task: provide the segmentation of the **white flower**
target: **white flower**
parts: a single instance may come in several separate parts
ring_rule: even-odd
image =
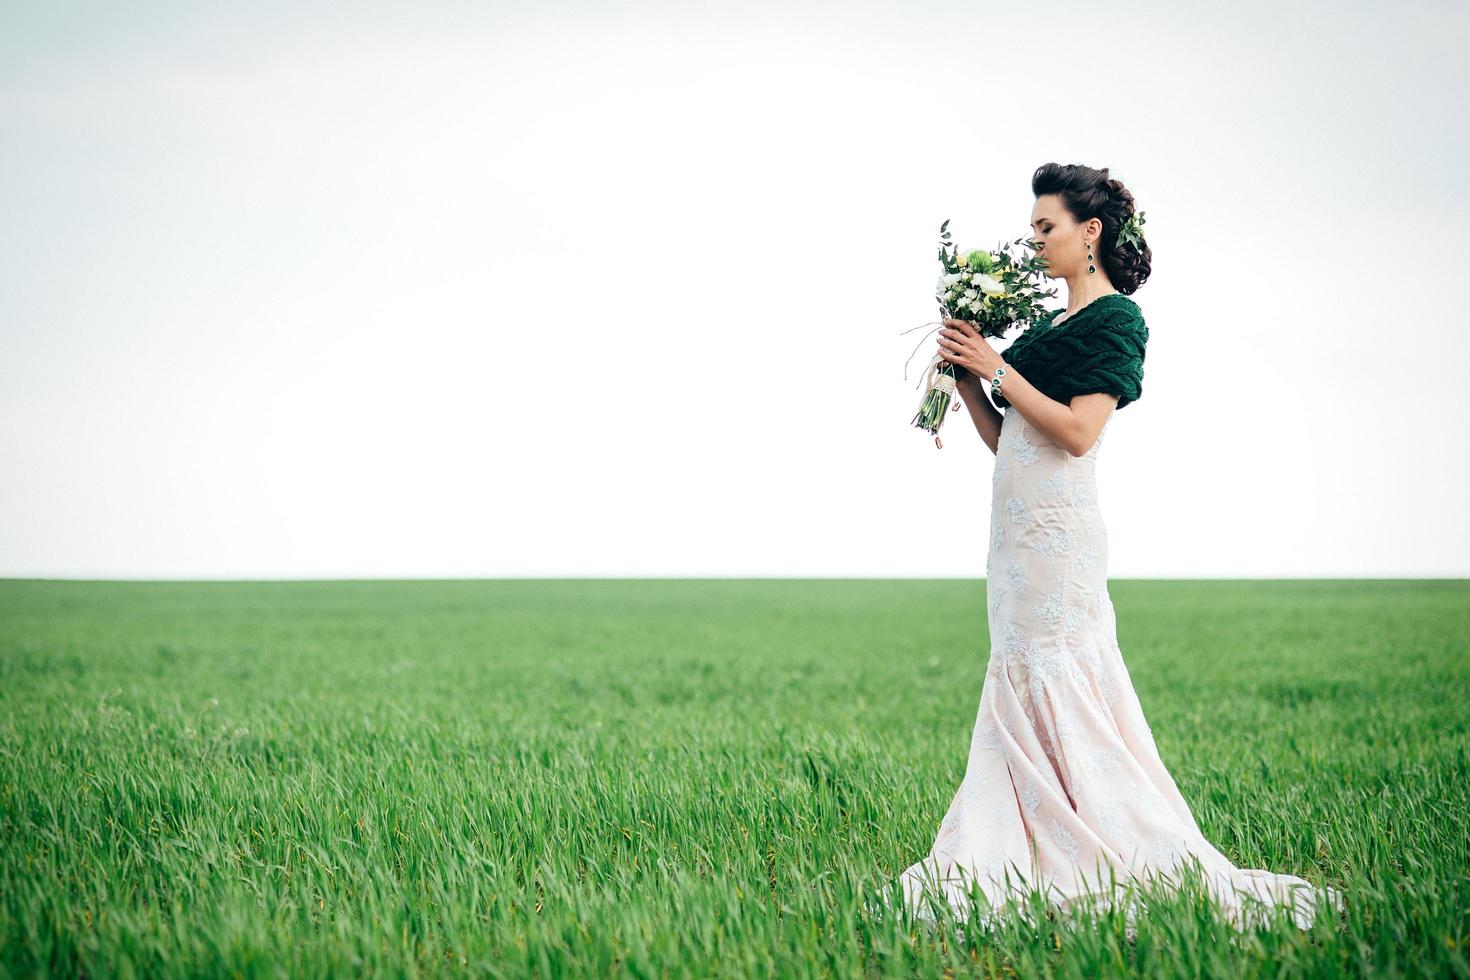
[[[972,301],[978,298],[979,294],[978,289],[970,288],[965,290],[963,294],[965,298]]]
[[[998,280],[984,273],[977,273],[972,278],[973,284],[989,295],[994,296],[1004,295],[1006,289]]]

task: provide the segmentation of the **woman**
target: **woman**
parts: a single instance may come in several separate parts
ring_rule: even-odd
[[[1113,884],[1160,876],[1174,883],[1199,872],[1232,921],[1241,926],[1255,913],[1286,904],[1302,929],[1310,925],[1319,902],[1310,883],[1296,876],[1237,867],[1205,839],[1158,753],[1121,655],[1107,583],[1107,540],[1094,480],[1095,461],[1112,413],[1140,398],[1147,327],[1132,294],[1148,278],[1151,260],[1131,193],[1105,170],[1051,163],[1038,169],[1032,178],[1034,244],[1050,276],[1067,281],[1068,307],[1027,330],[1001,356],[966,322],[947,319],[940,334],[941,359],[959,367],[959,390],[983,442],[996,454],[987,572],[990,654],[965,773],[928,856],[900,876],[906,901],[923,916],[936,896],[964,918],[973,882],[996,907],[1015,895],[1012,888],[1037,887],[1064,909],[1086,896],[1107,897]],[[986,389],[1006,411],[999,413],[985,397]]]

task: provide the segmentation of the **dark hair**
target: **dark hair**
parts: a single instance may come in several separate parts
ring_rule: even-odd
[[[1148,278],[1151,271],[1151,250],[1139,231],[1140,247],[1127,242],[1118,247],[1117,238],[1121,227],[1135,212],[1135,203],[1131,193],[1120,180],[1110,178],[1108,168],[1096,169],[1078,164],[1065,165],[1051,162],[1038,167],[1032,177],[1032,190],[1035,197],[1051,194],[1059,195],[1065,207],[1080,224],[1096,216],[1103,224],[1102,235],[1094,247],[1111,282],[1122,294],[1133,294]]]

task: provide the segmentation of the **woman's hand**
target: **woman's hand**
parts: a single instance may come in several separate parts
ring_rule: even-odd
[[[996,368],[1004,364],[1004,360],[970,322],[951,318],[945,318],[938,339],[942,359],[940,367],[947,363],[956,365],[971,375],[974,380],[982,382],[992,376]],[[965,380],[963,374],[956,380]]]

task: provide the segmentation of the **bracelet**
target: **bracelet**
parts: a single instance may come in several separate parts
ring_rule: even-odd
[[[1004,365],[996,367],[995,375],[990,379],[990,386],[993,393],[999,393],[1001,389],[1001,380],[1006,370]]]

